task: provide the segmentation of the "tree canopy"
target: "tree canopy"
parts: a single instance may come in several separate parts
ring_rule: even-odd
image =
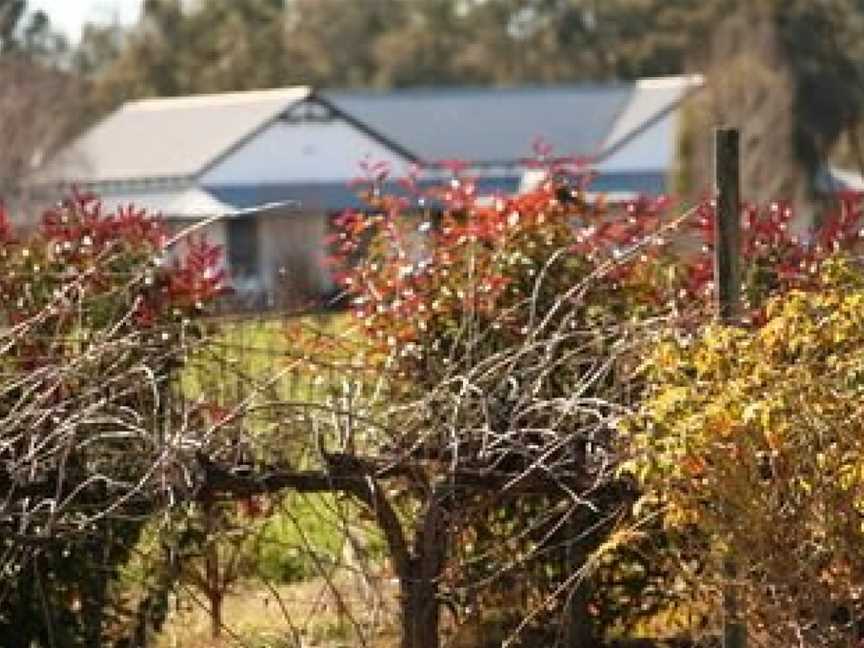
[[[188,4],[175,0],[146,0],[141,20],[133,26],[87,25],[80,42],[71,52],[44,12],[28,12],[26,0],[1,0],[0,5],[0,58],[16,54],[69,70],[89,83],[84,96],[91,118],[75,122],[83,125],[129,99],[298,85],[345,88],[390,88],[437,85],[507,85],[619,80],[703,71],[710,87],[686,119],[682,169],[677,189],[693,195],[710,186],[708,130],[715,122],[741,126],[748,147],[747,196],[757,201],[785,197],[801,203],[812,190],[824,162],[836,154],[838,143],[845,143],[840,158],[849,165],[864,166],[858,135],[864,96],[864,67],[861,54],[864,31],[864,3],[860,0],[797,1],[677,0],[378,0],[369,3],[332,0],[207,0]]]
[[[0,0],[0,55],[7,55],[11,53],[42,56],[50,56],[67,49],[68,44],[64,36],[53,29],[48,14],[44,11],[27,12],[27,0]]]
[[[379,0],[375,2],[347,3],[340,0],[208,0],[186,8],[176,0],[147,0],[142,21],[125,35],[123,48],[104,48],[106,28],[86,30],[79,50],[90,53],[84,57],[86,72],[100,71],[94,78],[104,106],[127,97],[154,94],[164,95],[302,84],[335,87],[366,87],[383,88],[423,85],[548,83],[629,78],[677,73],[684,69],[690,40],[704,28],[706,11],[691,0],[607,0],[533,1],[495,0]]]
[[[710,173],[700,161],[708,159],[710,125],[721,122],[742,127],[749,152],[749,198],[763,201],[785,196],[800,204],[813,189],[812,181],[846,135],[845,162],[862,163],[857,134],[864,97],[864,70],[861,53],[864,31],[862,0],[831,0],[824,2],[654,0],[381,0],[349,3],[339,0],[206,0],[190,5],[174,0],[147,0],[140,23],[126,31],[118,27],[88,27],[74,58],[79,70],[92,80],[91,104],[97,114],[131,98],[242,90],[300,84],[324,87],[380,89],[432,85],[509,85],[621,80],[694,72],[706,73],[709,90],[688,118],[684,169],[679,188],[686,192],[702,192],[710,186]]]

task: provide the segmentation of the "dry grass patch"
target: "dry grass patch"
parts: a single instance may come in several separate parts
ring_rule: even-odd
[[[226,597],[223,610],[224,628],[221,639],[211,639],[210,619],[205,601],[196,592],[188,591],[182,594],[157,644],[157,648],[299,648],[315,647],[328,648],[361,646],[365,643],[370,648],[390,648],[398,643],[397,615],[398,605],[398,586],[388,580],[382,580],[373,592],[360,586],[350,573],[340,573],[332,579],[333,588],[322,578],[269,588],[260,583],[250,582],[239,586]]]

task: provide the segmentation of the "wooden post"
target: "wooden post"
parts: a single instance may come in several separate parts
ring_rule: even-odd
[[[715,132],[715,157],[716,207],[714,268],[716,311],[719,321],[733,325],[739,323],[741,314],[740,231],[740,179],[739,134],[738,129],[718,128]],[[723,648],[746,648],[746,627],[740,618],[735,582],[737,570],[734,554],[726,558],[724,567],[727,584],[723,593],[724,618],[723,623]]]
[[[718,128],[715,132],[715,171],[716,193],[715,249],[714,262],[715,292],[717,315],[721,321],[732,324],[737,323],[741,313],[740,248],[740,176],[739,153],[739,133],[738,129]]]

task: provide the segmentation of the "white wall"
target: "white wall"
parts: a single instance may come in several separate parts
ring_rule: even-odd
[[[601,173],[622,172],[657,171],[669,171],[676,161],[679,117],[678,110],[671,112],[629,141],[620,149],[597,165],[596,169]]]
[[[347,181],[360,175],[360,163],[365,159],[389,162],[397,176],[407,167],[407,161],[366,134],[339,118],[326,122],[278,122],[271,125],[223,159],[201,177],[200,182],[203,186],[213,185],[303,183]]]
[[[677,161],[677,154],[680,116],[679,104],[686,99],[687,95],[703,85],[704,81],[700,75],[639,79],[634,92],[625,108],[617,118],[612,130],[602,145],[605,150],[623,141],[629,134],[642,130],[637,136],[627,142],[616,152],[601,162],[597,167],[600,172],[618,172],[656,170],[670,170]],[[646,128],[646,124],[661,115],[659,119]]]

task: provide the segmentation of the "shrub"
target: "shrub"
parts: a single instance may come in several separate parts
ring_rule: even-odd
[[[4,353],[0,365],[0,480],[4,495],[1,520],[7,592],[0,607],[0,642],[5,646],[56,645],[96,645],[112,621],[109,585],[126,559],[155,500],[168,502],[183,482],[181,447],[195,433],[172,403],[175,375],[202,332],[194,320],[220,290],[219,250],[201,239],[190,242],[187,255],[171,263],[166,258],[166,232],[160,220],[130,206],[107,214],[94,196],[76,193],[43,216],[33,236],[17,239],[0,209],[0,340]],[[149,613],[131,612],[145,621],[152,620]]]
[[[736,566],[735,580],[746,619],[760,638],[772,645],[835,645],[857,635],[856,621],[862,614],[862,546],[860,465],[864,456],[859,408],[864,327],[864,276],[854,252],[861,240],[861,213],[855,197],[849,196],[806,245],[795,241],[781,230],[756,252],[763,266],[751,265],[750,275],[761,276],[758,311],[753,311],[746,326],[736,327],[710,323],[687,329],[670,327],[657,338],[646,362],[646,398],[638,413],[624,421],[624,443],[632,458],[621,470],[635,476],[645,492],[637,508],[641,521],[657,515],[675,545],[675,577],[684,599],[713,614],[724,587],[729,587],[729,560]]]

